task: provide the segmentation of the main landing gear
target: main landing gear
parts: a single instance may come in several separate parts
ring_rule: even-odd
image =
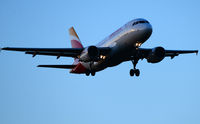
[[[95,76],[96,72],[94,70],[93,72],[92,65],[94,62],[90,62],[90,70],[86,71],[85,75],[86,73],[86,76],[89,76],[91,73],[91,76]]]
[[[139,76],[140,74],[140,70],[135,68],[137,67],[136,66],[138,62],[138,59],[134,60],[132,60],[132,61],[134,68],[135,69],[131,69],[130,72],[130,76],[135,76],[133,75]]]
[[[95,76],[96,72],[92,72],[94,71],[90,72],[89,71],[85,73],[87,77],[88,76],[91,74],[93,76]]]

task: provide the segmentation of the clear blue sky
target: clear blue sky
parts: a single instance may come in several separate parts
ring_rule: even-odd
[[[87,77],[84,75],[75,75],[69,74],[67,70],[36,68],[37,64],[71,64],[74,60],[70,58],[61,58],[57,61],[55,57],[36,56],[34,59],[29,55],[23,53],[2,51],[0,54],[0,124],[42,124],[46,123],[51,124],[130,124],[200,124],[200,66],[199,68],[200,58],[194,54],[188,55],[181,55],[173,59],[166,58],[161,62],[157,64],[150,64],[143,60],[138,65],[141,71],[141,76],[138,78],[129,77],[129,71],[132,66],[131,62],[125,62],[114,68],[109,68],[101,72],[97,73],[95,77]],[[151,37],[142,47],[149,47],[162,46],[167,49],[199,49],[200,43],[200,13],[200,4],[199,0],[165,0],[167,1],[156,0],[152,1],[148,0],[109,0],[100,0],[96,1],[82,0],[62,0],[64,1],[57,0],[53,1],[49,0],[0,0],[0,47],[12,46],[19,47],[70,47],[68,32],[68,28],[74,26],[84,46],[92,45],[97,43],[121,26],[132,19],[140,17],[149,20],[153,27],[153,33]]]

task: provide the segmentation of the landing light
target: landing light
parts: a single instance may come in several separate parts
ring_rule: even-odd
[[[107,56],[100,55],[100,59],[105,59],[106,57]]]
[[[135,45],[136,47],[140,47],[142,43],[136,43]]]

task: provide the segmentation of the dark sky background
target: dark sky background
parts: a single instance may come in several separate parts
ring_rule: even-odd
[[[181,55],[172,59],[166,58],[161,62],[157,64],[150,64],[143,60],[137,66],[141,72],[141,77],[129,77],[129,71],[132,67],[132,62],[125,62],[113,68],[109,68],[101,72],[98,72],[95,77],[87,77],[84,75],[77,75],[69,74],[68,70],[36,68],[38,64],[72,64],[73,58],[61,58],[57,61],[56,57],[40,56],[32,57],[19,52],[14,52],[2,51],[0,54],[0,124],[58,124],[123,124],[121,123],[131,124],[135,123],[140,124],[200,124],[200,69],[199,65],[200,61],[199,57],[194,54],[186,55]],[[137,1],[133,0],[101,0],[97,1],[89,0],[57,0],[53,1],[49,0],[0,0],[0,47],[4,47],[8,46],[13,47],[71,47],[67,29],[74,26],[84,46],[94,45],[129,21],[135,18],[145,18],[153,25],[153,33],[149,40],[144,43],[141,47],[148,48],[152,48],[158,46],[162,46],[166,49],[199,49],[200,43],[199,31],[200,13],[200,2],[197,0],[170,0],[164,1],[156,0],[152,1],[148,0]]]

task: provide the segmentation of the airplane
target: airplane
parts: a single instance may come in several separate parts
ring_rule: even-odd
[[[84,48],[76,32],[72,26],[69,30],[69,33],[71,41],[72,48],[27,48],[5,47],[1,50],[18,51],[25,52],[25,54],[32,54],[32,57],[35,57],[37,55],[41,55],[56,56],[58,60],[61,57],[70,57],[74,58],[73,64],[69,65],[38,65],[37,67],[57,68],[64,69],[71,69],[69,73],[80,74],[86,74],[86,77],[90,75],[95,76],[95,73],[103,70],[107,68],[107,67],[111,67],[116,66],[123,62],[127,61],[131,61],[133,65],[133,69],[130,69],[130,76],[140,76],[140,70],[135,68],[139,60],[146,59],[148,63],[158,63],[162,61],[166,57],[171,57],[171,59],[180,54],[194,53],[198,54],[198,50],[166,50],[160,46],[152,48],[139,48],[143,43],[148,40],[152,33],[152,26],[146,19],[140,18],[132,20],[127,23],[118,29],[96,45],[88,46]]]

